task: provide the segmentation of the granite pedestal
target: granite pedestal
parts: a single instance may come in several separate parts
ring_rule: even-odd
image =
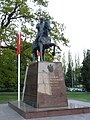
[[[47,108],[54,107],[64,107],[68,105],[66,94],[66,89],[64,80],[63,76],[62,67],[60,62],[32,62],[34,63],[30,63],[27,69],[27,72],[24,84],[23,97],[23,102],[24,102],[34,107],[39,108],[44,108],[49,107]]]
[[[21,101],[22,102],[15,101],[11,101],[13,102],[9,102],[8,105],[22,116],[26,119],[39,118],[46,117],[61,116],[70,115],[81,114],[90,113],[90,106],[83,104],[74,103],[72,100],[72,102],[68,101],[68,106],[66,107],[56,107],[52,108],[54,107],[50,108],[36,108],[25,103]]]

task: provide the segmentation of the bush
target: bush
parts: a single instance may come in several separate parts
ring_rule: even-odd
[[[0,88],[0,92],[17,92],[17,89],[15,88]]]

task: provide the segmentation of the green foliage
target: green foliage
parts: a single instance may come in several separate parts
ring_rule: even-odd
[[[0,60],[0,89],[4,90],[2,91],[8,91],[6,90],[11,91],[17,91],[17,60],[16,51],[14,50],[12,50],[8,48],[9,49],[5,48],[2,50],[1,49]],[[22,91],[24,81],[24,77],[27,63],[29,63],[31,61],[32,57],[30,56],[32,51],[31,50],[31,44],[24,41],[23,43],[22,41],[21,50],[21,89]]]
[[[76,86],[76,87],[81,84],[82,84],[81,71],[81,70],[79,55],[77,59],[75,54],[75,62],[74,75],[74,86]]]
[[[40,5],[44,5],[43,6],[47,7],[48,3],[48,1],[46,0],[32,0],[35,2]]]
[[[50,19],[51,23],[51,30],[50,35],[53,41],[58,45],[58,49],[55,50],[57,51],[55,52],[60,53],[61,49],[59,44],[62,44],[67,46],[68,42],[68,41],[64,36],[64,28],[65,30],[64,24],[57,23],[49,14],[49,13],[44,10],[41,9],[41,6],[46,6],[47,2],[46,0],[41,0],[35,1],[37,0],[31,0],[31,2],[27,3],[26,0],[10,0],[1,2],[0,1],[1,5],[0,11],[1,15],[0,17],[1,19],[0,37],[0,40],[4,41],[6,45],[11,45],[11,43],[14,47],[16,44],[15,43],[11,42],[16,40],[16,35],[18,28],[19,30],[20,23],[21,25],[22,36],[25,38],[26,36],[31,39],[33,39],[29,41],[32,42],[35,38],[35,27],[34,25],[39,21],[39,17],[48,18]],[[32,4],[33,1],[33,5],[37,5],[38,6],[37,9],[35,9],[31,6],[27,4]]]
[[[32,58],[31,52],[32,54],[32,44],[31,44],[35,38],[36,35],[35,26],[36,23],[39,22],[39,17],[48,18],[50,19],[51,23],[51,30],[50,35],[52,39],[58,46],[57,50],[56,48],[57,57],[60,56],[61,52],[60,45],[63,44],[67,46],[68,42],[68,41],[64,36],[64,28],[65,30],[64,24],[57,23],[49,14],[49,13],[42,9],[42,6],[46,7],[48,4],[49,3],[45,0],[30,0],[27,4],[27,0],[1,0],[0,3],[0,42],[2,41],[4,44],[4,46],[1,46],[0,51],[0,88],[6,88],[8,89],[10,87],[15,88],[17,91],[17,60],[16,53],[17,37],[17,33],[19,28],[21,27],[22,40],[21,49],[21,87],[22,89],[25,72],[26,66],[31,60]],[[47,61],[53,61],[54,57],[50,54],[52,54],[50,49],[46,51],[45,56]],[[36,5],[36,10],[35,8]],[[26,41],[28,40],[29,42]]]
[[[65,82],[67,87],[72,87],[72,68],[70,62],[68,65],[67,71],[65,77]]]
[[[72,58],[70,50],[68,53],[68,64],[67,71],[65,77],[65,82],[67,87],[72,87],[73,72],[72,67],[73,67],[72,64]]]
[[[83,84],[86,90],[90,92],[90,54],[87,50],[87,55],[85,59],[84,59],[82,64],[84,65],[82,67],[81,70],[83,80]]]
[[[66,60],[65,53],[63,53],[62,61],[62,65],[64,77],[65,79],[66,71]]]
[[[5,88],[16,87],[17,85],[17,63],[16,60],[17,62],[15,54],[12,53],[14,52],[9,49],[5,49],[3,50],[2,51],[2,52],[0,56],[0,88]]]
[[[45,60],[51,62],[53,61],[54,57],[52,54],[51,49],[49,49],[45,51]]]
[[[62,66],[65,80],[66,86],[71,87],[78,87],[79,85],[79,88],[81,84],[82,86],[82,84],[81,69],[79,56],[78,54],[78,59],[75,54],[75,62],[73,62],[71,53],[69,50],[68,55],[68,64],[65,59],[65,54],[63,54],[62,62]]]

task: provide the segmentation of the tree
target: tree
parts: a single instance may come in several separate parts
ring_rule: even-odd
[[[83,61],[82,65],[83,63],[83,65],[81,69],[81,72],[83,80],[83,84],[85,89],[90,92],[90,50],[87,50],[87,54]]]
[[[70,51],[68,53],[68,65],[66,74],[65,78],[65,82],[67,87],[73,87],[73,72],[72,68],[73,66],[72,61],[72,57]]]
[[[76,87],[78,87],[76,86],[81,84],[81,78],[82,80],[81,75],[81,71],[80,62],[79,55],[78,53],[78,57],[77,59],[75,54],[75,62],[74,75],[74,83]]]
[[[0,1],[0,25],[1,23],[0,30],[0,40],[6,43],[5,44],[5,45],[11,47],[11,48],[15,48],[16,44],[15,45],[16,41],[17,31],[20,24],[21,24],[22,37],[23,35],[24,39],[26,36],[30,38],[28,39],[32,39],[32,42],[35,38],[35,30],[33,26],[39,19],[40,16],[42,16],[42,17],[51,19],[52,29],[50,35],[51,35],[53,40],[57,42],[57,41],[60,42],[62,41],[63,44],[67,45],[68,41],[69,40],[65,39],[63,33],[64,29],[64,25],[62,24],[60,24],[54,21],[53,19],[49,14],[49,13],[41,9],[41,5],[42,6],[46,7],[47,5],[47,1],[45,0],[30,0],[32,1],[28,3],[32,5],[32,6],[29,6],[28,5],[27,0],[2,0],[4,1]],[[37,9],[34,8],[36,7],[31,7],[34,6],[36,6]],[[33,2],[33,5],[32,4]]]
[[[5,1],[0,1],[0,19],[1,17],[0,25],[1,23],[0,30],[0,42],[3,41],[5,45],[6,46],[1,46],[1,48],[7,48],[11,49],[16,50],[17,30],[18,31],[19,26],[21,26],[22,36],[23,41],[24,41],[28,39],[30,40],[28,41],[32,43],[33,40],[35,40],[36,33],[35,28],[35,23],[39,21],[39,17],[49,18],[51,22],[51,30],[50,34],[51,38],[56,44],[58,47],[58,49],[56,49],[56,53],[57,59],[60,58],[60,51],[61,53],[60,45],[61,43],[67,46],[68,42],[68,40],[64,37],[64,33],[63,33],[65,28],[64,24],[58,23],[50,16],[48,12],[42,9],[42,6],[47,7],[48,3],[46,0],[34,0],[28,1],[29,3],[28,2],[27,4],[27,0],[3,0]],[[24,49],[22,49],[22,52],[26,50]],[[48,52],[51,54],[51,51]],[[52,60],[54,59],[53,57]],[[36,10],[35,8],[36,6]],[[29,4],[31,5],[28,5]]]
[[[17,65],[16,67],[17,61],[16,56],[17,55],[13,54],[13,50],[8,49],[4,49],[3,51],[2,49],[2,55],[0,55],[0,88],[4,88],[2,89],[10,91],[12,87],[14,91],[16,91],[17,83],[17,73],[16,75],[17,71]]]
[[[36,11],[34,12],[33,13],[33,9],[29,7],[28,8],[27,0],[2,0],[4,1],[0,1],[0,25],[1,23],[0,28],[0,40],[4,42],[7,47],[15,49],[17,36],[17,31],[20,24],[21,24],[22,34],[23,38],[24,37],[27,35],[31,36],[30,38],[32,37],[32,33],[33,35],[35,31],[27,27],[28,22],[31,27],[32,25],[32,21],[34,20],[35,22],[36,18],[37,15],[39,11],[38,9],[36,13]],[[33,0],[33,3],[38,5],[39,4],[45,6],[46,6],[47,2],[46,1],[44,2],[43,0],[41,1],[42,0],[35,1],[37,0]],[[2,47],[3,49],[3,46]]]
[[[47,7],[48,3],[46,0],[28,0],[29,3],[27,3],[27,0],[1,0],[0,3],[0,53],[1,61],[5,61],[6,64],[4,64],[6,67],[3,68],[6,69],[7,67],[7,72],[9,70],[7,66],[7,65],[10,66],[13,64],[13,67],[17,67],[17,62],[13,63],[13,62],[8,63],[10,62],[7,61],[11,59],[11,55],[9,59],[8,57],[8,53],[12,54],[12,56],[15,56],[16,52],[17,38],[17,33],[20,25],[21,29],[22,38],[21,51],[21,79],[24,79],[24,73],[26,65],[31,61],[32,57],[31,58],[32,48],[32,43],[35,38],[36,34],[35,28],[35,24],[39,21],[39,17],[49,18],[51,22],[51,30],[50,35],[51,37],[58,47],[58,49],[56,49],[56,52],[59,53],[61,52],[60,45],[58,45],[58,43],[61,44],[61,43],[67,46],[68,42],[68,41],[64,36],[64,28],[65,30],[64,24],[58,23],[51,17],[47,11],[43,10],[42,6],[43,7]],[[52,61],[54,58],[50,56],[51,57],[47,58],[48,60]],[[3,73],[2,76],[2,77],[5,81],[6,79]],[[3,72],[3,70],[1,66],[0,67],[0,72]],[[49,55],[51,55],[51,51],[49,49],[48,51]],[[8,59],[4,60],[4,58],[5,54]],[[15,75],[13,79],[13,80],[17,79]],[[14,73],[16,73],[16,69],[14,68],[12,69],[15,69]],[[17,56],[16,58],[12,58],[16,60],[17,60]],[[8,81],[10,82],[12,78],[11,76],[11,79]],[[3,45],[1,44],[3,41]],[[10,68],[11,72],[14,72],[11,70]],[[1,62],[2,66],[4,66],[3,65]],[[5,49],[6,53],[4,51]],[[28,40],[29,42],[26,41]],[[7,73],[6,75],[8,75]]]
[[[62,65],[64,76],[65,78],[66,72],[66,64],[65,53],[63,53],[62,61]]]
[[[29,7],[28,6],[26,0],[1,0],[0,3],[0,63],[0,83],[0,88],[5,88],[9,89],[11,87],[17,88],[17,60],[16,53],[17,35],[18,27],[21,22],[22,35],[23,39],[21,47],[21,87],[23,86],[23,82],[25,69],[27,62],[30,62],[31,58],[31,43],[27,43],[26,41],[26,37],[29,36],[30,36],[30,40],[32,38],[35,32],[36,31],[31,29],[33,28],[28,28],[26,24],[29,23],[30,26],[32,26],[32,21],[34,20],[35,22],[37,14],[39,10],[33,12],[33,9]],[[37,1],[33,0],[33,2],[34,4],[46,6],[47,2],[42,0],[43,1],[39,0]],[[3,41],[4,45],[1,44]]]
[[[84,48],[83,53],[83,58],[85,59],[87,52]]]

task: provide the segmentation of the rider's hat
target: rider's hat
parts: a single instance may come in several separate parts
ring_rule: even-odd
[[[41,22],[42,21],[45,19],[42,17],[39,18]]]

